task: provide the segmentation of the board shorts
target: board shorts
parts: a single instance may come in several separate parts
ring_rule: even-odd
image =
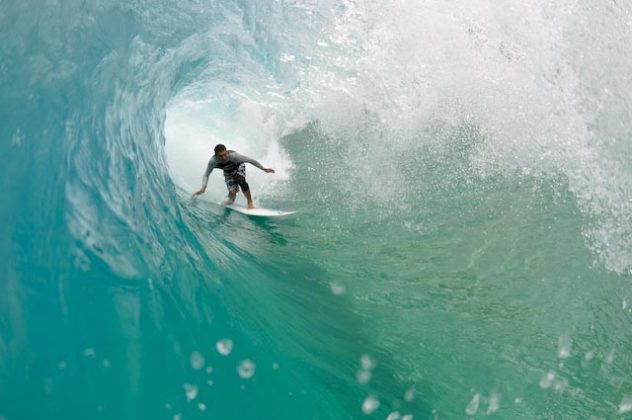
[[[224,176],[225,182],[229,192],[233,192],[237,193],[239,190],[239,186],[245,192],[249,191],[249,187],[247,182],[245,178],[246,174],[245,173],[246,169],[245,167],[245,163],[242,163],[233,170],[229,171],[224,170]]]

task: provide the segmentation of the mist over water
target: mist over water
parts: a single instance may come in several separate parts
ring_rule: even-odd
[[[629,323],[632,309],[632,169],[631,122],[632,11],[628,5],[602,1],[588,6],[568,1],[500,5],[482,0],[461,5],[409,1],[199,2],[14,2],[0,0],[0,126],[3,205],[0,211],[0,416],[7,418],[322,418],[597,417],[615,417],[630,412],[632,391]],[[270,176],[249,165],[246,172],[257,205],[300,212],[288,220],[255,220],[227,211],[216,205],[226,194],[221,174],[214,170],[205,196],[191,200],[216,143],[222,143],[277,170]]]

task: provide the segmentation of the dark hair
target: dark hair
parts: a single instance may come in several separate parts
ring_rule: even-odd
[[[217,144],[214,149],[214,153],[217,154],[226,150],[226,147],[222,144]]]

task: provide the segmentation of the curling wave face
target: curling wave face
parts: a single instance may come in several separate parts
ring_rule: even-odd
[[[503,416],[610,416],[630,409],[622,392],[632,361],[625,353],[632,339],[622,328],[629,314],[631,251],[632,156],[630,146],[630,53],[629,7],[604,2],[588,7],[561,1],[502,7],[483,0],[460,6],[411,2],[158,2],[4,2],[0,8],[1,166],[0,247],[0,417],[185,417],[260,418],[396,416],[454,416],[498,413]],[[247,176],[260,204],[297,209],[303,215],[286,222],[252,221],[212,205],[225,193],[219,176],[212,180],[206,200],[190,201],[214,144],[222,142],[277,169],[273,181],[252,169]]]

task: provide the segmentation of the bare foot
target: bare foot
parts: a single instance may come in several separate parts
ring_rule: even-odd
[[[255,208],[253,203],[251,202],[250,201],[247,205],[247,209],[253,209]]]

